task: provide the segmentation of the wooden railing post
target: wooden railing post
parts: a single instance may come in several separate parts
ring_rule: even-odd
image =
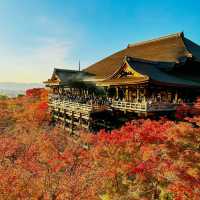
[[[64,130],[66,126],[66,110],[64,108],[64,122],[63,120],[64,126]]]
[[[71,116],[71,134],[73,134],[74,124],[74,111],[72,111]]]
[[[80,111],[80,115],[79,122],[81,128],[82,126],[82,113]]]
[[[145,101],[145,111],[148,111],[148,102]]]

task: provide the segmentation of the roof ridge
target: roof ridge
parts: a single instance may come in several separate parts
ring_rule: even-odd
[[[79,70],[68,69],[58,68],[54,68],[55,72],[56,70],[67,71],[69,72],[69,71],[73,72],[77,72]]]
[[[170,64],[168,63],[173,64],[176,62],[170,62],[158,61],[154,61],[146,59],[139,58],[130,56],[126,56],[125,55],[124,60],[128,61],[131,60],[138,62],[140,62],[152,64],[162,64],[160,63],[165,64]]]
[[[149,43],[154,42],[155,42],[169,38],[174,37],[184,37],[184,32],[178,32],[176,33],[167,35],[159,37],[154,39],[146,40],[141,42],[137,42],[132,44],[128,44],[127,48],[133,47]]]
[[[193,43],[198,46],[200,46],[189,39],[184,37],[183,37],[182,41],[184,45],[187,52],[187,57],[193,57],[193,53],[192,52],[189,48],[186,42],[186,40],[187,40]]]
[[[148,63],[152,64],[156,64],[160,63],[157,61],[153,61],[145,59],[134,57],[129,56],[125,56],[124,59],[125,60],[127,61],[132,60],[140,62]]]

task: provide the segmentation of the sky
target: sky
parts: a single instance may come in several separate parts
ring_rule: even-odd
[[[68,69],[78,69],[79,59],[81,64],[82,69],[113,53],[127,47],[128,44],[136,42],[150,39],[177,32],[184,31],[186,37],[200,44],[200,0],[0,0],[0,82],[41,82],[50,78],[54,67]]]

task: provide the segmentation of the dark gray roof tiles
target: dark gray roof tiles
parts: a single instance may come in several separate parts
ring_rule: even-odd
[[[170,70],[168,71],[162,70],[171,65],[168,63],[169,65],[162,67],[163,63],[155,62],[150,62],[142,60],[135,59],[130,57],[128,57],[126,58],[129,65],[136,71],[140,73],[149,77],[151,81],[155,81],[155,82],[163,84],[179,86],[184,87],[184,86],[188,87],[200,87],[200,83],[185,78],[181,78],[176,75],[173,74],[173,69],[171,72]],[[164,65],[166,64],[165,62]]]

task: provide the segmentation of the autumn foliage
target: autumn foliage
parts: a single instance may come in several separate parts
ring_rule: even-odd
[[[64,200],[147,200],[155,199],[166,200],[200,200],[200,130],[199,126],[200,119],[197,105],[191,108],[192,114],[183,114],[180,107],[177,113],[183,120],[176,122],[163,118],[158,121],[150,120],[136,120],[128,123],[118,130],[114,130],[110,133],[103,130],[96,134],[80,132],[80,137],[75,139],[62,129],[51,126],[49,118],[47,100],[47,92],[42,89],[28,90],[26,96],[14,99],[9,99],[0,101],[0,199],[4,200],[23,199]]]

